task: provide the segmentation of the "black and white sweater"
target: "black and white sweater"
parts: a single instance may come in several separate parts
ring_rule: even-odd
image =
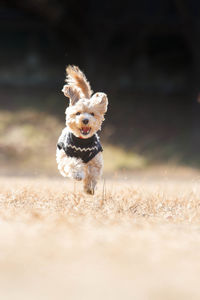
[[[103,151],[103,149],[100,143],[99,138],[97,134],[95,134],[91,137],[86,139],[79,138],[69,131],[68,132],[67,126],[63,131],[58,141],[58,142],[57,146],[59,150],[63,149],[65,152],[67,156],[72,157],[81,158],[84,163],[87,163],[98,154],[98,153]]]

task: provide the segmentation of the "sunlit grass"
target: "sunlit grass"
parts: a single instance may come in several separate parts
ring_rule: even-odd
[[[32,173],[52,175],[59,175],[55,159],[56,145],[59,136],[65,124],[64,115],[62,121],[53,114],[38,111],[33,109],[24,109],[17,111],[0,110],[0,152],[1,168],[2,174],[11,174],[9,173],[22,174]],[[104,159],[104,173],[110,173],[124,171],[131,171],[140,170],[155,164],[163,164],[163,160],[166,164],[177,165],[185,162],[183,158],[181,161],[181,156],[174,144],[166,146],[151,137],[149,141],[146,140],[147,145],[145,147],[146,151],[142,151],[143,155],[138,151],[131,150],[131,148],[127,149],[125,145],[112,145],[105,142],[103,144],[104,149],[103,153]],[[104,141],[104,132],[100,132],[101,141]],[[140,149],[139,144],[136,149]],[[197,163],[196,159],[193,164]],[[157,151],[153,151],[156,147]],[[166,158],[164,161],[162,157]],[[154,141],[152,146],[152,140]]]
[[[147,163],[147,160],[142,156],[136,153],[130,151],[126,151],[118,146],[106,145],[105,145],[103,154],[104,156],[104,170],[109,172],[114,171],[127,170],[140,169],[145,167]]]

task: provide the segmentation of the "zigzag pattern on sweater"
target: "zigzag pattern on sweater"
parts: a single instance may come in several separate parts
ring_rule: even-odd
[[[92,151],[96,149],[97,151],[98,149],[98,147],[97,146],[85,148],[75,147],[77,146],[69,144],[66,146],[74,149],[77,151],[82,151],[80,152],[86,151],[84,152],[91,151]]]
[[[73,133],[69,131],[67,127],[62,131],[62,133],[58,142],[57,147],[60,151],[62,148],[65,152],[67,156],[72,157],[79,158],[85,163],[87,163],[98,154],[98,153],[103,151],[103,149],[100,143],[99,138],[97,134],[95,134],[89,138],[85,139],[82,139],[73,135]]]

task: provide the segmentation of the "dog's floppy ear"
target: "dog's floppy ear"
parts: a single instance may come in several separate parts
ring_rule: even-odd
[[[100,113],[104,114],[107,110],[108,103],[108,99],[106,94],[101,92],[97,92],[99,93],[95,93],[91,98],[91,100],[93,103],[97,108],[100,112]]]
[[[64,85],[63,89],[62,90],[62,91],[66,97],[68,97],[70,100],[70,105],[75,105],[75,104],[80,98],[80,92],[75,88],[68,85]]]

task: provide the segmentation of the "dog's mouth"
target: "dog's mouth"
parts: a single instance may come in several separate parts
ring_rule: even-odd
[[[90,133],[91,129],[92,128],[88,127],[85,126],[80,129],[81,134],[86,135],[88,135]]]

